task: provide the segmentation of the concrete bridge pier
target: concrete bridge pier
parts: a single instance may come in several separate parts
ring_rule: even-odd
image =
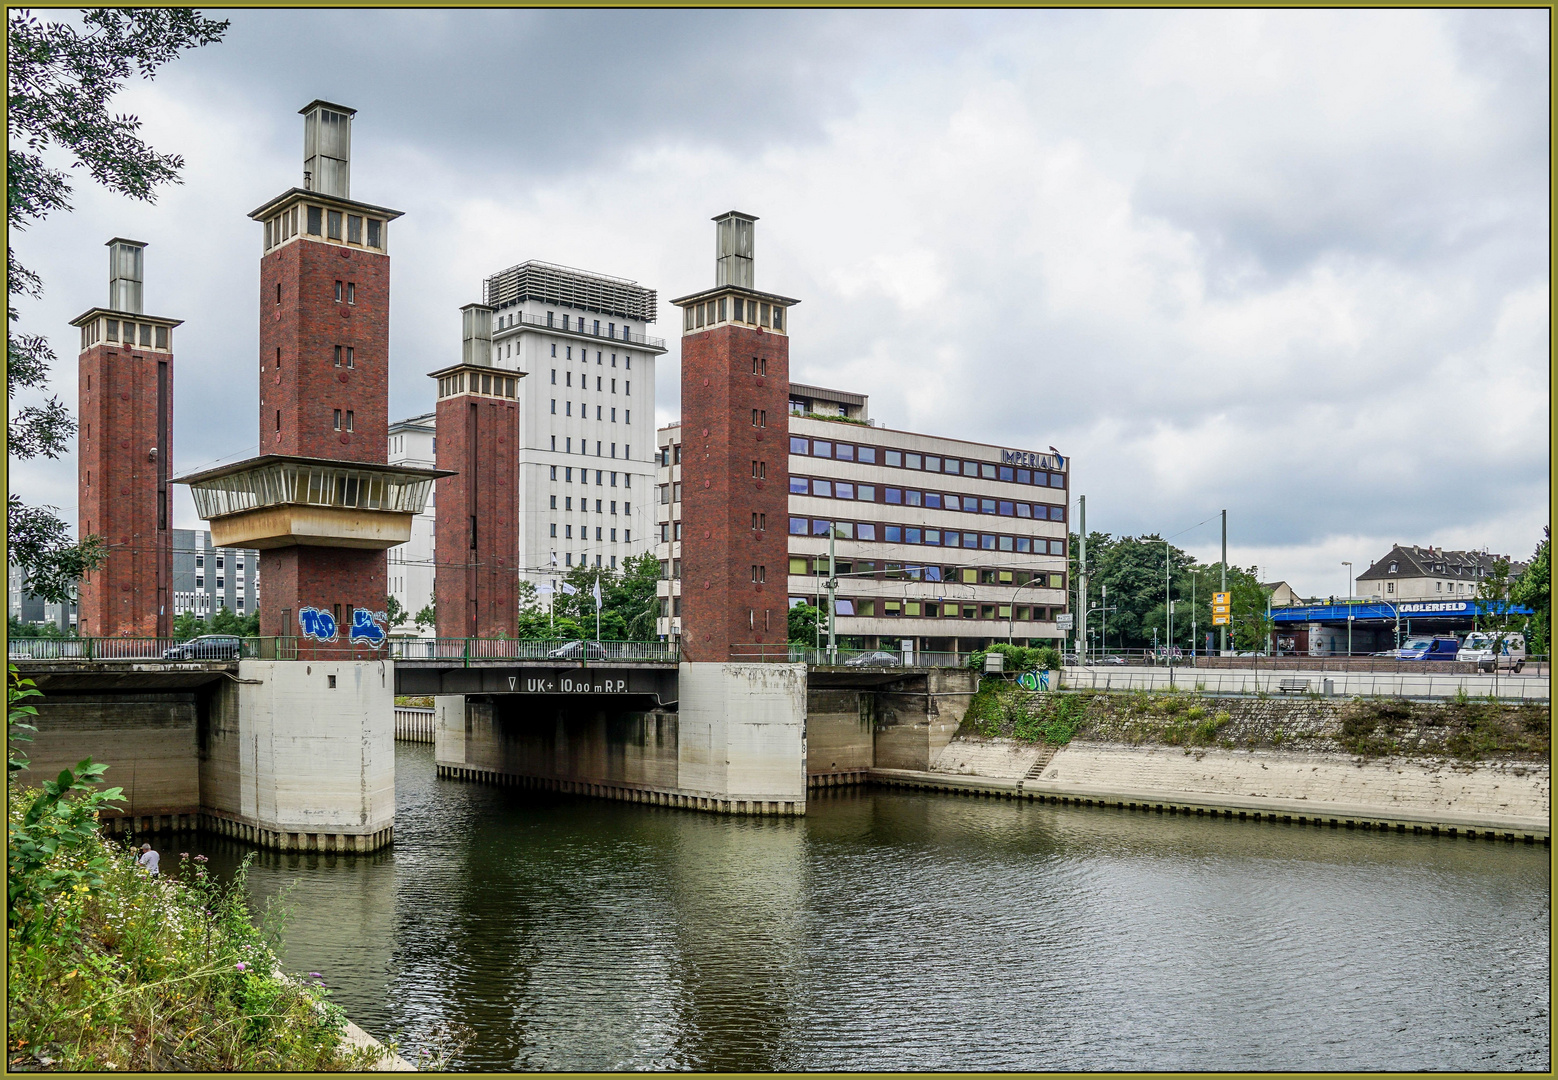
[[[786,816],[806,813],[805,668],[800,664],[679,664],[675,701],[647,694],[577,693],[502,693],[435,696],[435,757],[439,775],[712,812]]]
[[[392,842],[394,821],[393,660],[294,660],[290,661],[244,660],[239,663],[238,681],[226,696],[235,707],[213,711],[200,748],[202,827],[271,849],[368,853]]]

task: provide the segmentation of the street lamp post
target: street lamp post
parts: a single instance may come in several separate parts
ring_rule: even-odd
[[[1352,635],[1353,618],[1352,605],[1353,581],[1352,576],[1352,561],[1343,561],[1342,564],[1348,569],[1348,613],[1347,617],[1348,629],[1348,646],[1347,655],[1350,661],[1353,652]]]
[[[1093,605],[1086,610],[1090,613],[1096,611],[1102,613],[1102,624],[1106,632],[1107,618],[1107,611],[1112,610],[1118,610],[1113,606],[1109,606]],[[1106,656],[1106,640],[1103,640],[1103,650]],[[1093,631],[1089,629],[1088,633],[1090,641],[1093,635]]]

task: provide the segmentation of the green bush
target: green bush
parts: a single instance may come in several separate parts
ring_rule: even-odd
[[[151,877],[138,866],[134,853],[107,840],[99,830],[98,811],[119,797],[119,789],[97,790],[106,767],[86,761],[35,788],[15,782],[28,763],[13,744],[29,716],[27,698],[37,693],[12,671],[8,692],[13,767],[8,796],[8,1066],[15,1071],[308,1071],[370,1068],[383,1054],[344,1042],[345,1018],[318,979],[311,986],[281,975],[273,946],[281,924],[273,917],[268,934],[252,923],[246,902],[245,865],[234,881],[223,887],[208,876],[203,857],[181,858],[176,877]]]

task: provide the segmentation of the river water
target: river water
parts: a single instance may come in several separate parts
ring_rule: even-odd
[[[431,746],[399,743],[396,840],[391,850],[362,858],[261,853],[249,879],[257,902],[284,892],[291,913],[284,957],[290,970],[321,972],[352,1019],[379,1037],[399,1034],[408,1057],[439,1021],[459,1021],[477,1036],[453,1065],[461,1069],[942,1070],[1459,1070],[1548,1069],[1550,865],[1546,848],[1194,819],[870,789],[814,797],[801,820],[745,819],[488,787],[435,778]],[[229,873],[246,849],[214,836],[184,844]]]

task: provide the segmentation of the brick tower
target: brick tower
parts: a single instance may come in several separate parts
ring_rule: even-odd
[[[171,636],[173,623],[170,476],[173,387],[172,331],[181,321],[142,313],[144,242],[116,238],[108,242],[110,261],[110,296],[107,308],[93,308],[71,322],[80,329],[78,461],[78,519],[80,536],[99,535],[105,539],[108,557],[99,569],[85,576],[79,587],[79,629],[82,636]]]
[[[517,454],[519,444],[518,383],[523,374],[493,368],[493,308],[471,303],[463,308],[463,356],[460,364],[430,373],[438,382],[435,444],[438,469],[447,473],[437,481],[435,549],[435,589],[438,638],[514,637],[517,632],[519,513]]]
[[[716,218],[716,287],[671,301],[683,309],[682,368],[683,588],[682,651],[688,662],[728,662],[734,645],[782,642],[787,639],[788,396],[789,388],[787,310],[799,301],[753,288],[753,234],[755,217],[732,210]]]
[[[421,509],[435,472],[387,466],[389,285],[388,224],[401,213],[350,198],[350,139],[353,109],[318,100],[299,111],[305,118],[304,186],[283,192],[248,215],[264,227],[260,274],[260,439],[262,457],[188,477],[200,514],[212,522],[213,544],[259,548],[263,593],[259,629],[263,637],[302,637],[300,655],[372,655],[385,641],[386,549],[409,539],[411,516]]]

